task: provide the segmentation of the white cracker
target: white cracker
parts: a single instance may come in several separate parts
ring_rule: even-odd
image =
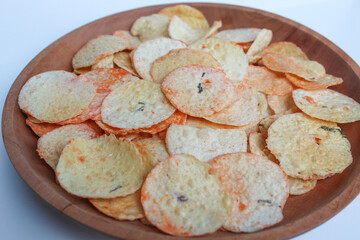
[[[241,28],[237,29],[233,29],[225,30],[221,31],[214,36],[223,40],[231,41],[237,43],[245,43],[254,41],[258,35],[260,33],[261,29],[255,28]]]
[[[164,15],[160,14],[152,14],[152,15],[140,17],[135,21],[130,30],[132,34],[139,37],[141,41],[144,41],[160,37],[167,37],[169,36],[168,32],[168,28],[170,20],[170,18]]]
[[[261,57],[260,55],[261,51],[267,47],[270,43],[272,39],[272,35],[273,35],[272,31],[267,29],[262,29],[257,36],[255,40],[252,44],[247,52],[248,60],[249,58],[249,63],[254,63],[258,61]]]

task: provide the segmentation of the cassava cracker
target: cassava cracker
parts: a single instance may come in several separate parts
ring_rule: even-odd
[[[170,22],[170,18],[164,15],[160,14],[152,14],[152,15],[140,17],[135,21],[130,30],[132,34],[139,37],[141,41],[144,41],[160,37],[167,37],[169,36],[168,31],[168,27]]]
[[[101,116],[103,122],[113,127],[129,129],[135,129],[149,127],[162,121],[170,117],[175,112],[175,108],[171,106],[161,91],[159,84],[142,80],[131,82],[123,85],[112,91],[104,100],[101,109]]]
[[[92,64],[91,70],[93,70],[99,68],[113,68],[114,66],[113,62],[114,56],[113,54],[110,55],[103,58],[99,61],[93,65]]]
[[[140,188],[143,180],[141,171],[142,167],[142,158],[138,150],[134,144],[125,139],[118,139],[113,135],[108,136],[104,135],[99,138],[89,140],[81,138],[74,138],[66,145],[60,156],[56,169],[56,176],[61,186],[67,191],[79,197],[102,198],[111,198],[128,195],[134,192]]]
[[[113,33],[113,36],[116,36],[122,38],[125,45],[126,45],[126,49],[131,50],[135,49],[141,42],[140,41],[137,36],[132,36],[130,32],[128,31],[122,30],[118,30]]]
[[[301,195],[306,193],[310,191],[316,187],[317,181],[318,180],[304,180],[296,178],[289,177],[290,189],[290,195]]]
[[[222,129],[200,128],[171,124],[167,131],[166,140],[167,148],[170,154],[177,154],[181,153],[190,154],[194,156],[201,161],[206,162],[219,155],[227,153],[240,152],[246,152],[247,148],[247,139],[246,134],[243,130],[235,129]]]
[[[319,63],[315,61],[302,60],[297,58],[292,57],[288,57],[284,55],[277,53],[266,53],[262,59],[265,66],[274,71],[285,73],[291,73],[303,78],[309,81],[316,81],[325,76],[325,68]]]
[[[297,46],[294,43],[290,42],[282,41],[284,42],[277,42],[273,43],[264,49],[261,54],[263,55],[270,52],[271,53],[278,53],[284,55],[288,57],[292,57],[297,58],[303,60],[309,60],[305,53]]]
[[[223,70],[226,74],[228,78],[235,82],[239,82],[246,76],[248,64],[247,56],[246,56],[241,47],[234,44],[229,41],[222,40],[217,38],[208,38],[210,39],[201,40],[190,46],[190,48],[204,51],[208,52],[214,56],[216,60],[218,60],[221,65]]]
[[[272,39],[273,34],[271,30],[267,29],[262,29],[256,37],[255,41],[252,44],[246,54],[250,63],[254,63],[258,61],[261,57],[261,51],[267,47],[271,41]]]
[[[291,93],[288,94],[279,96],[280,95],[267,95],[267,101],[270,107],[275,113],[276,114],[280,113],[293,108],[296,107]]]
[[[285,115],[279,118],[272,124],[268,130],[267,146],[274,155],[279,161],[281,167],[289,176],[306,180],[313,179],[311,180],[322,179],[331,176],[336,173],[340,173],[351,164],[352,160],[350,149],[350,144],[345,135],[336,124],[311,118],[303,113],[295,113],[293,114]]]
[[[180,111],[189,115],[197,117],[203,117],[211,115],[224,109],[237,99],[236,89],[231,81],[227,79],[225,73],[218,69],[211,67],[196,65],[190,65],[178,68],[169,73],[164,79],[162,83],[162,90],[169,101]]]
[[[181,48],[187,48],[186,44],[180,41],[167,38],[161,37],[144,42],[137,47],[134,51],[133,60],[134,67],[139,75],[145,80],[152,81],[152,78],[150,74],[151,66],[154,61],[158,58],[166,54],[171,50]]]
[[[329,121],[340,123],[347,123],[356,121],[360,120],[360,104],[351,98],[344,95],[333,90],[327,89],[315,90],[311,91],[307,90],[298,89],[293,92],[293,97],[296,105],[305,113],[313,117],[324,120]]]
[[[62,126],[59,125],[50,123],[35,122],[33,121],[28,117],[25,122],[31,129],[36,135],[40,137],[49,132]]]
[[[274,155],[273,156],[268,148],[267,150],[266,144],[266,140],[262,134],[257,132],[253,133],[252,132],[249,136],[249,149],[251,153],[265,157],[266,157],[273,162],[278,164],[278,160],[276,159]]]
[[[75,74],[64,71],[49,71],[34,76],[27,81],[21,90],[18,101],[20,108],[25,112],[42,121],[50,123],[54,123],[66,120],[80,114],[85,110],[96,95],[96,89],[91,82],[77,77]]]
[[[215,37],[225,40],[231,41],[237,43],[246,43],[254,41],[258,35],[260,33],[261,29],[255,28],[238,28],[240,29],[235,29],[223,30],[216,34]]]
[[[37,151],[40,157],[40,158],[44,159],[47,164],[54,170],[55,170],[57,164],[61,153],[64,148],[69,141],[74,138],[77,137],[88,139],[94,138],[98,136],[97,132],[90,127],[86,124],[79,124],[75,125],[69,125],[63,126],[52,131],[47,133],[39,138],[37,145]]]
[[[114,55],[114,62],[118,67],[123,69],[127,71],[136,76],[138,76],[138,75],[132,65],[131,60],[131,59],[128,52],[119,52],[115,54]]]
[[[141,195],[141,200],[147,220],[152,224],[162,231],[173,235],[182,236],[196,236],[214,232],[221,227],[226,220],[231,206],[231,201],[228,194],[220,187],[220,182],[218,176],[209,174],[210,166],[206,163],[202,163],[192,156],[184,154],[171,155],[168,159],[158,164],[150,173],[146,179],[142,188]]]
[[[281,168],[266,158],[250,153],[233,153],[219,156],[210,161],[211,169],[210,173],[219,174],[222,185],[229,191],[233,201],[233,206],[232,211],[224,226],[225,229],[233,232],[252,232],[266,228],[281,221],[283,217],[282,210],[289,195],[289,183],[288,178]]]
[[[308,90],[314,90],[319,89],[326,88],[330,86],[334,86],[343,83],[343,79],[327,74],[323,77],[319,79],[316,81],[308,81],[302,78],[290,73],[285,73],[286,77],[291,83],[297,87]]]
[[[213,67],[221,70],[221,65],[212,55],[208,53],[203,51],[186,48],[182,48],[180,49],[175,49],[170,51],[170,52],[154,61],[151,68],[150,73],[154,82],[161,83],[166,75],[176,68],[188,65],[194,64]]]

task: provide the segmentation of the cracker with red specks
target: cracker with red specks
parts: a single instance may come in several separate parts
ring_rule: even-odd
[[[218,156],[210,161],[211,168],[210,173],[215,174],[219,174],[222,185],[229,191],[233,201],[232,211],[229,217],[223,226],[226,230],[234,232],[254,232],[271,226],[279,222],[283,219],[283,215],[282,210],[289,195],[289,183],[287,175],[283,172],[279,166],[266,158],[255,154],[247,153],[234,153]]]
[[[228,217],[232,203],[227,192],[220,186],[220,181],[218,175],[209,174],[210,167],[209,164],[201,162],[191,155],[181,154],[170,156],[168,159],[160,163],[150,172],[145,181],[141,191],[141,201],[147,220],[157,228],[166,233],[178,236],[198,236],[214,232],[222,226]]]
[[[352,157],[350,149],[350,144],[345,135],[337,125],[333,123],[312,118],[303,113],[295,113],[282,116],[272,123],[268,130],[267,147],[275,157],[279,160],[281,168],[285,171],[287,175],[296,178],[300,178],[304,180],[311,180],[324,179],[337,173],[341,173],[344,169],[350,165],[352,161]]]
[[[286,111],[295,107],[296,107],[291,93],[284,95],[267,95],[267,101],[270,107],[274,112],[276,114]]]
[[[62,126],[56,124],[50,123],[35,122],[33,121],[28,117],[25,121],[25,122],[31,129],[36,135],[40,137],[49,132]]]
[[[330,89],[310,90],[296,89],[298,90],[293,91],[293,96],[295,104],[305,113],[312,117],[328,121],[340,123],[345,123],[354,122],[360,120],[360,104],[353,99],[335,91]]]
[[[265,54],[262,59],[265,66],[271,70],[284,73],[291,73],[295,75],[303,78],[309,81],[317,81],[325,76],[325,68],[319,63],[315,61],[303,60],[298,58],[290,57],[277,53],[270,53]]]
[[[104,58],[115,53],[123,50],[127,47],[122,38],[120,37],[109,35],[101,35],[91,40],[84,45],[75,55],[72,60],[72,65],[75,70],[91,66],[95,64]]]
[[[142,174],[142,157],[134,143],[124,139],[118,139],[113,135],[105,135],[94,139],[74,138],[66,145],[60,156],[59,161],[56,167],[56,174],[58,182],[64,189],[70,193],[80,197],[91,198],[112,198],[129,195],[133,193],[140,188],[143,181]]]
[[[139,75],[145,80],[149,81],[153,81],[150,72],[152,64],[155,60],[162,56],[167,54],[170,50],[181,48],[186,48],[187,46],[186,44],[180,41],[163,37],[159,37],[161,38],[157,38],[150,40],[146,41],[140,44],[134,51],[132,59],[134,67]]]
[[[18,102],[20,107],[25,113],[29,114],[42,122],[55,123],[69,119],[82,113],[90,104],[96,95],[96,87],[87,79],[83,79],[70,72],[62,71],[49,71],[34,76],[28,80],[22,88],[19,95]]]
[[[126,49],[131,50],[135,49],[141,42],[140,41],[138,37],[131,35],[132,34],[128,31],[122,30],[117,30],[111,35],[116,36],[122,38],[125,45],[126,45]]]
[[[182,48],[180,49],[175,49],[171,51],[165,55],[155,60],[152,65],[150,72],[154,82],[161,83],[166,75],[175,69],[181,67],[188,65],[196,64],[198,65],[214,67],[214,68],[221,69],[221,65],[212,55],[208,53],[203,51],[186,48]]]
[[[110,126],[117,128],[131,129],[146,128],[150,127],[163,121],[170,117],[176,110],[167,100],[162,92],[159,84],[148,81],[140,80],[133,82],[127,83],[113,90],[104,100],[101,109],[101,115],[102,121]]]
[[[334,86],[343,83],[343,79],[341,78],[336,77],[332,75],[328,74],[321,78],[316,81],[309,81],[290,73],[285,73],[286,77],[291,83],[297,87],[308,90],[315,90],[329,87],[330,86]]]
[[[225,72],[228,78],[235,82],[241,82],[247,74],[248,61],[247,57],[241,47],[231,42],[216,38],[209,38],[207,39],[199,41],[189,46],[190,48],[207,52],[214,56],[214,57],[222,66],[223,71]]]
[[[100,136],[93,128],[86,124],[78,124],[74,125],[68,125],[60,127],[49,132],[39,138],[37,145],[37,151],[40,157],[40,158],[44,159],[47,164],[54,170],[55,170],[57,164],[61,153],[64,148],[69,141],[74,138],[77,137],[88,139],[94,138]]]
[[[226,77],[225,73],[218,69],[211,67],[196,65],[190,65],[178,68],[169,73],[164,79],[162,83],[162,90],[167,98],[178,110],[189,115],[197,117],[202,117],[209,116],[224,109],[237,99],[236,89],[231,81]]]
[[[96,124],[108,134],[120,135],[124,135],[134,133],[144,133],[155,134],[163,131],[167,129],[170,124],[173,123],[182,125],[186,123],[187,115],[182,113],[179,111],[175,111],[169,118],[159,123],[147,128],[129,129],[118,128],[110,126],[102,121],[97,119]]]
[[[306,193],[312,190],[316,187],[317,181],[318,180],[304,180],[296,178],[289,177],[290,189],[290,195],[301,195]]]
[[[240,28],[238,29],[233,29],[223,30],[216,34],[215,37],[220,39],[229,41],[237,43],[246,43],[253,42],[261,31],[261,29],[257,28]]]
[[[245,77],[245,82],[250,86],[265,94],[284,95],[288,94],[292,92],[293,88],[291,84],[284,75],[279,74],[274,72],[270,70],[265,67],[250,65],[248,68],[248,74],[246,78]]]
[[[167,131],[166,138],[166,144],[168,151],[171,155],[183,153],[186,154],[191,154],[201,161],[205,162],[209,161],[213,158],[222,154],[238,152],[247,152],[247,137],[245,132],[240,129],[222,129],[200,128],[171,124]]]

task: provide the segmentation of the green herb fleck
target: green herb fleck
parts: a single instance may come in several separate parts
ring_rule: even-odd
[[[188,198],[183,195],[181,195],[177,197],[177,200],[181,202],[185,202],[188,201]]]
[[[115,191],[123,187],[120,185],[118,185],[118,186],[111,190],[110,193]]]
[[[263,124],[259,124],[259,127],[265,127],[265,125]]]
[[[143,102],[138,102],[139,105],[142,105],[137,109],[135,110],[137,111],[144,111],[145,103]]]
[[[197,87],[198,89],[198,93],[199,93],[203,92],[203,88],[200,82]]]
[[[346,138],[346,136],[344,132],[343,131],[342,132],[340,128],[330,128],[326,126],[321,126],[322,129],[326,131],[329,131],[334,133],[339,132],[343,138]]]
[[[203,72],[201,76],[202,77],[206,76],[205,75],[205,72]]]
[[[324,105],[320,106],[323,108],[328,108],[328,106]]]

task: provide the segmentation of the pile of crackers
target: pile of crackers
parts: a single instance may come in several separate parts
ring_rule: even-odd
[[[215,21],[211,26],[200,11],[184,4],[163,9],[158,13],[141,17],[134,22],[130,31],[119,30],[110,35],[102,35],[91,40],[76,53],[72,60],[74,72],[58,71],[45,72],[32,77],[24,85],[19,96],[19,106],[27,116],[26,123],[39,138],[37,148],[40,157],[54,170],[58,184],[69,193],[89,200],[100,212],[119,220],[140,220],[145,224],[152,225],[166,233],[179,236],[199,236],[220,230],[235,232],[254,232],[279,223],[283,217],[282,211],[289,195],[301,195],[315,188],[317,181],[341,172],[353,162],[349,142],[337,123],[357,122],[360,118],[360,103],[327,87],[342,84],[343,79],[327,74],[320,63],[310,60],[302,50],[291,42],[276,42],[271,44],[272,30],[249,28],[221,30],[221,21]]]

